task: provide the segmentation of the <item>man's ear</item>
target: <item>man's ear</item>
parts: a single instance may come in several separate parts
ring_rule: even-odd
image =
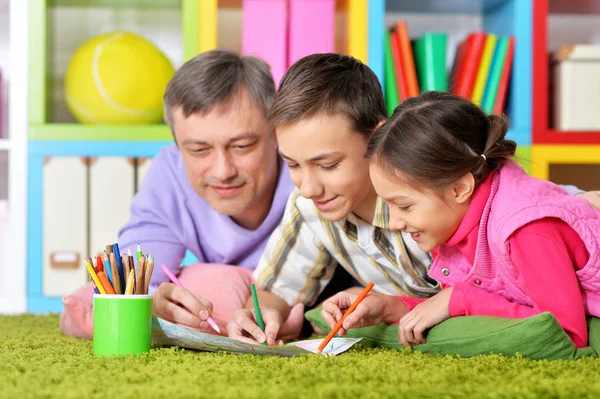
[[[464,175],[454,184],[453,189],[453,200],[458,204],[462,204],[468,201],[472,196],[475,189],[475,179],[472,173],[469,172]]]
[[[274,130],[272,130],[271,134],[273,142],[273,145],[276,150],[278,149],[278,142],[276,134]]]

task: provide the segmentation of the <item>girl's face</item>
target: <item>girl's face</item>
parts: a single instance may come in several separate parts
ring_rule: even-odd
[[[473,191],[474,181],[472,174],[468,174],[455,183],[445,188],[441,192],[428,189],[418,189],[401,173],[396,174],[389,171],[386,165],[382,171],[379,161],[375,160],[370,164],[370,175],[375,191],[389,206],[389,225],[392,230],[400,230],[408,232],[423,252],[430,252],[439,245],[445,243],[456,231],[468,209],[469,200]]]
[[[289,166],[292,181],[300,190],[302,196],[312,200],[322,217],[329,221],[336,221],[346,217],[351,211],[367,221],[372,221],[376,197],[369,179],[369,161],[364,158],[367,145],[367,138],[351,129],[345,118],[339,115],[317,115],[300,122],[276,128],[280,154]]]

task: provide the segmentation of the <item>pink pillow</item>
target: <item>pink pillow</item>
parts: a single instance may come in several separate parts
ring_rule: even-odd
[[[213,303],[213,311],[212,316],[222,330],[222,334],[227,335],[226,326],[238,309],[243,308],[250,295],[250,284],[254,282],[251,270],[240,267],[220,264],[197,264],[184,267],[178,277],[182,284],[193,293],[204,297]],[[92,304],[93,284],[89,283],[71,295],[63,297],[64,310],[61,314],[59,327],[66,335],[88,339],[92,339],[93,333],[93,317]]]

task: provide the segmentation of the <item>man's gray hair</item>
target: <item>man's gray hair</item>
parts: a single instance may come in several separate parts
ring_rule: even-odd
[[[164,119],[173,128],[172,110],[181,106],[183,114],[186,118],[195,113],[205,114],[218,106],[225,108],[233,101],[241,88],[246,88],[253,101],[263,109],[266,118],[272,104],[276,89],[269,65],[262,59],[250,56],[240,56],[232,52],[223,50],[212,50],[198,55],[185,63],[175,74],[167,86],[164,97]]]

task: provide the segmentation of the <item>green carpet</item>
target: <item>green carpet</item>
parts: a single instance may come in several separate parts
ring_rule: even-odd
[[[87,397],[110,398],[172,398],[187,397],[230,398],[249,397],[272,399],[277,397],[310,398],[328,397],[343,398],[383,397],[408,398],[457,398],[546,397],[551,398],[600,397],[600,359],[583,358],[577,361],[536,361],[492,355],[466,359],[449,356],[434,356],[408,351],[373,349],[358,346],[336,357],[304,356],[296,358],[259,357],[204,353],[171,348],[154,349],[147,355],[123,358],[99,358],[91,355],[92,342],[62,336],[58,328],[57,315],[43,316],[22,315],[18,316],[0,316],[0,398],[40,397],[82,398]]]

